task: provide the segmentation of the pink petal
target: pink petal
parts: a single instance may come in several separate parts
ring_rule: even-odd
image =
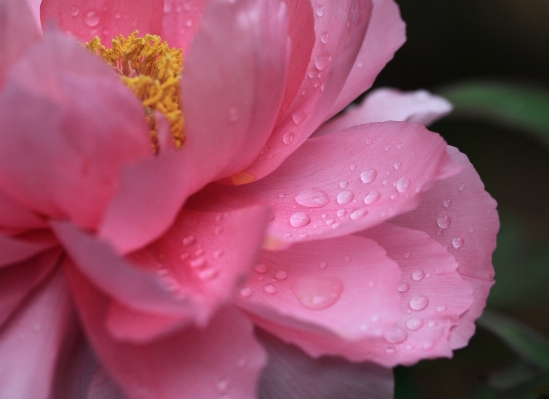
[[[77,0],[69,2],[61,0],[43,0],[40,9],[42,26],[47,26],[49,21],[54,20],[63,31],[70,33],[83,42],[87,42],[97,36],[105,43],[109,43],[112,38],[120,34],[126,36],[137,30],[143,35],[148,34],[160,34],[162,29],[163,2],[154,0]]]
[[[162,23],[162,39],[168,41],[171,47],[182,48],[184,60],[189,52],[193,40],[201,25],[203,12],[208,0],[164,0],[164,13]]]
[[[37,230],[17,236],[6,237],[6,236],[0,235],[0,269],[8,265],[25,260],[34,256],[45,250],[56,246],[58,242],[52,234],[47,230]]]
[[[0,183],[8,195],[35,211],[54,218],[70,218],[82,227],[95,228],[117,186],[121,167],[125,164],[144,157],[152,157],[143,110],[137,99],[120,83],[119,79],[106,64],[83,49],[75,42],[56,32],[46,32],[43,41],[29,51],[9,74],[5,90],[0,97],[0,107],[5,111],[0,116],[2,145],[0,149]]]
[[[196,163],[196,173],[200,175],[204,183],[214,178],[228,177],[239,172],[252,161],[264,145],[273,127],[283,93],[286,76],[287,21],[286,8],[279,0],[252,0],[233,2],[214,0],[208,4],[203,17],[201,27],[194,40],[193,46],[186,60],[182,81],[182,94],[185,117],[186,145],[193,154],[193,159]],[[251,179],[241,175],[233,179],[237,184]]]
[[[28,260],[12,266],[0,269],[0,326],[3,326],[5,322],[21,304],[31,291],[32,291],[48,276],[55,266],[59,263],[61,251],[57,249],[53,249],[42,253]]]
[[[370,330],[380,329],[381,334],[399,320],[398,310],[400,305],[397,285],[401,277],[401,272],[396,263],[387,257],[384,250],[372,240],[350,235],[333,239],[296,244],[284,251],[263,251],[254,272],[240,291],[239,306],[249,312],[254,322],[286,340],[295,343],[315,358],[324,354],[344,355],[354,360],[367,360],[365,353],[351,350],[351,342],[372,334]],[[324,341],[349,342],[347,350],[334,353],[324,346]],[[303,332],[303,338],[298,337]]]
[[[71,335],[76,331],[76,316],[71,303],[65,281],[62,275],[58,272],[40,287],[32,297],[3,328],[0,333],[0,358],[6,367],[2,367],[2,394],[7,398],[26,398],[49,399],[58,355],[62,349],[66,339],[71,339]]]
[[[87,394],[86,399],[125,399],[126,397],[121,393],[119,389],[102,366],[99,366],[93,376],[88,393]]]
[[[371,1],[347,0],[327,3],[320,0],[311,0],[315,21],[314,27],[317,40],[313,48],[306,75],[302,76],[302,83],[291,104],[283,104],[284,114],[279,117],[275,128],[265,146],[269,150],[261,152],[244,173],[254,176],[258,179],[263,177],[275,169],[311,135],[316,128],[329,117],[328,113],[344,84],[359,50],[367,29],[371,10]],[[309,44],[306,36],[305,45]]]
[[[480,178],[466,157],[453,147],[448,147],[449,154],[465,169],[459,175],[437,182],[433,188],[426,193],[417,209],[392,221],[394,223],[402,226],[424,231],[446,248],[459,264],[458,271],[463,278],[473,289],[474,300],[472,306],[461,318],[460,324],[454,329],[450,339],[450,344],[453,349],[465,346],[475,330],[474,322],[480,315],[485,305],[489,290],[493,283],[494,272],[491,260],[492,253],[496,245],[496,235],[499,228],[499,222],[496,210],[496,203],[485,190]]]
[[[39,216],[35,214],[1,190],[0,191],[0,218],[2,227],[27,230],[25,229],[31,229],[46,227],[46,222],[42,220]]]
[[[25,1],[15,0],[0,0],[0,30],[0,53],[2,56],[0,59],[0,89],[3,86],[6,74],[8,70],[28,49],[32,44],[39,40],[40,35],[28,5]]]
[[[171,283],[174,291],[180,298],[186,298],[195,305],[196,310],[192,316],[194,322],[204,327],[217,309],[231,299],[236,289],[246,278],[253,266],[262,242],[270,213],[269,208],[253,207],[225,213],[203,212],[183,210],[169,231],[162,237],[144,250],[131,254],[130,258],[141,265],[147,267]],[[150,340],[190,321],[167,315],[144,313],[113,303],[109,309],[108,322],[109,329],[115,337],[132,341]]]
[[[394,89],[383,88],[372,91],[362,102],[358,107],[350,107],[341,115],[332,119],[315,132],[315,136],[322,135],[341,130],[349,127],[366,123],[390,121],[391,120],[397,121],[416,122],[426,125],[428,125],[452,111],[452,106],[447,100],[439,96],[433,95],[426,91],[420,90],[413,92],[401,92]]]
[[[68,268],[69,279],[80,313],[83,324],[98,355],[109,374],[129,397],[147,396],[168,399],[217,399],[220,395],[227,394],[235,398],[248,399],[255,398],[255,386],[260,371],[266,360],[264,352],[253,336],[251,323],[237,310],[230,308],[220,311],[205,329],[189,328],[160,340],[146,344],[136,345],[114,341],[106,330],[104,325],[109,300],[98,291],[77,273],[76,269]]]
[[[394,399],[394,384],[392,370],[369,363],[352,364],[340,358],[333,357],[311,358],[293,345],[286,344],[262,330],[258,330],[256,335],[269,354],[269,361],[261,376],[258,396],[262,399],[301,399],[305,398],[326,399],[355,399],[359,398],[378,399]]]
[[[437,135],[428,131],[422,125],[397,122],[363,125],[332,134],[308,140],[274,172],[260,181],[241,187],[210,186],[189,202],[190,207],[202,208],[210,206],[219,211],[233,207],[262,203],[274,207],[274,218],[269,227],[270,240],[267,244],[267,248],[276,248],[292,242],[339,236],[370,227],[396,215],[412,209],[418,204],[421,193],[432,185],[433,181],[459,172],[446,152],[446,143]]]
[[[373,0],[374,6],[370,23],[359,53],[354,62],[354,66],[349,75],[342,90],[330,111],[330,115],[336,114],[362,93],[370,87],[378,74],[392,57],[396,51],[405,41],[405,23],[401,20],[397,4],[392,0]]]

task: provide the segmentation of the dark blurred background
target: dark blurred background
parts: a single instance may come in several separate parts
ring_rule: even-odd
[[[375,86],[389,86],[407,90],[425,88],[433,92],[443,92],[447,86],[463,82],[483,80],[524,84],[549,91],[549,0],[396,0],[407,25],[407,41],[377,79]],[[468,155],[492,196],[497,200],[502,225],[494,260],[497,281],[489,299],[489,307],[518,320],[549,337],[549,146],[539,136],[523,129],[485,119],[450,116],[431,126],[431,130],[438,132],[450,143]],[[424,361],[411,368],[396,368],[397,399],[414,398],[475,398],[504,397],[480,392],[497,379],[509,380],[502,373],[516,365],[517,357],[493,334],[479,327],[468,348],[456,352],[453,360]],[[533,394],[524,398],[549,397]]]

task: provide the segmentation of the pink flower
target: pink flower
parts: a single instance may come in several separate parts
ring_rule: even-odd
[[[496,207],[467,158],[419,123],[428,123],[451,110],[448,102],[424,92],[407,94],[387,89],[372,92],[360,106],[331,118],[371,85],[376,75],[404,40],[404,27],[393,0],[284,1],[280,0],[123,1],[45,0],[41,3],[42,37],[26,4],[17,0],[0,0],[0,282],[0,387],[9,398],[112,398],[126,396],[130,398],[256,398],[283,398],[289,379],[298,377],[304,385],[292,388],[295,396],[321,398],[347,379],[369,384],[372,395],[391,397],[391,372],[385,368],[446,355],[468,343],[493,281],[491,258],[498,226]],[[177,117],[159,108],[146,108],[107,64],[59,29],[86,43],[98,35],[104,44],[120,34],[156,34],[183,52],[183,70],[180,87],[185,139],[180,149],[171,142]],[[282,344],[275,336],[300,348],[312,358],[333,354],[354,362],[368,362],[350,371],[337,359],[312,360],[294,347]]]

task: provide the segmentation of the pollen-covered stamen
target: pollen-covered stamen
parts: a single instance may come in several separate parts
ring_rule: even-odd
[[[154,111],[160,111],[169,121],[171,133],[176,149],[182,146],[184,139],[183,129],[184,121],[181,107],[180,82],[183,66],[182,49],[169,48],[168,43],[162,40],[159,36],[147,34],[143,37],[136,37],[138,32],[136,31],[126,38],[122,34],[112,40],[112,47],[108,49],[102,45],[98,37],[85,44],[86,48],[98,55],[122,75],[122,80],[142,102],[149,127],[153,149],[156,153],[159,148],[158,129]]]

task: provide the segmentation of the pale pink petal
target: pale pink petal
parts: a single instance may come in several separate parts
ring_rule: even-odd
[[[381,335],[399,321],[398,311],[400,304],[397,286],[401,278],[401,272],[396,262],[388,258],[384,250],[373,241],[362,237],[350,235],[333,239],[296,244],[284,251],[264,251],[260,257],[257,265],[240,292],[237,304],[250,313],[251,318],[259,325],[266,328],[286,340],[290,340],[315,357],[325,354],[345,355],[353,360],[367,360],[366,351],[352,353],[348,350],[340,353],[331,352],[332,347],[324,347],[322,340],[347,342],[350,348],[352,342],[372,334],[378,328]],[[377,337],[378,341],[383,341],[383,337]],[[303,338],[298,337],[303,332]]]
[[[46,222],[39,217],[24,206],[5,193],[4,191],[0,189],[0,221],[2,227],[6,228],[21,229],[25,230],[29,229],[46,227]]]
[[[196,172],[205,183],[213,178],[229,177],[245,168],[261,150],[273,127],[283,93],[287,67],[286,55],[287,43],[287,16],[285,4],[278,0],[248,0],[233,2],[214,0],[207,5],[202,21],[202,25],[194,40],[194,44],[186,60],[182,80],[182,95],[185,118],[186,145],[193,154],[193,159],[196,163]],[[232,180],[237,183],[246,182],[251,179],[241,175]]]
[[[349,75],[342,90],[330,111],[330,115],[334,115],[341,110],[357,97],[369,88],[378,74],[392,57],[396,51],[405,41],[405,24],[401,19],[397,4],[392,0],[373,0],[373,9],[370,23],[359,53],[355,59],[354,66]]]
[[[104,368],[101,366],[97,368],[97,369],[93,376],[86,399],[124,399],[126,398],[120,390],[112,380]]]
[[[449,153],[464,169],[462,174],[437,182],[433,188],[425,193],[419,206],[416,210],[397,218],[391,222],[402,226],[424,231],[446,248],[459,264],[458,271],[463,278],[473,288],[474,301],[469,311],[462,315],[460,323],[454,330],[450,338],[451,348],[460,348],[466,345],[475,330],[474,322],[480,315],[485,305],[489,290],[493,283],[494,272],[491,260],[492,253],[496,245],[496,235],[499,228],[499,222],[495,202],[486,191],[477,173],[466,157],[453,147],[449,147]]]
[[[392,399],[394,395],[394,384],[392,370],[370,363],[364,363],[354,364],[337,357],[322,357],[318,359],[311,358],[294,345],[284,343],[275,337],[259,329],[255,334],[268,352],[269,360],[260,378],[259,399],[302,399],[306,398],[325,399],[355,399],[359,398],[378,399]]]
[[[50,231],[46,230],[35,230],[33,231],[16,236],[8,236],[0,235],[0,269],[8,265],[25,260],[36,255],[45,250],[56,246],[58,242]]]
[[[78,44],[57,32],[46,32],[42,42],[29,50],[7,77],[5,90],[0,96],[0,107],[5,111],[0,116],[2,145],[0,149],[0,183],[8,195],[35,211],[53,218],[70,218],[83,227],[92,228],[96,226],[118,185],[120,170],[124,164],[146,157],[152,158],[147,126],[140,103],[123,85],[109,67]]]
[[[0,89],[2,88],[7,70],[28,50],[29,46],[36,42],[40,37],[39,31],[33,19],[32,13],[27,2],[19,0],[0,0],[0,54],[3,54],[0,58]]]
[[[418,204],[421,193],[431,186],[433,181],[456,173],[460,170],[451,160],[446,151],[446,144],[440,136],[426,130],[422,125],[396,122],[363,125],[332,134],[309,139],[274,172],[260,181],[240,187],[211,185],[189,202],[189,207],[213,207],[219,210],[251,204],[261,203],[274,207],[274,218],[269,227],[270,241],[266,243],[266,248],[276,248],[292,242],[339,236],[370,227],[396,215],[412,209]]]
[[[43,0],[40,8],[42,25],[44,27],[48,26],[48,22],[55,21],[62,30],[76,36],[81,42],[87,42],[97,36],[107,45],[113,37],[122,34],[126,36],[137,30],[143,35],[148,34],[160,34],[162,30],[163,2],[155,0],[78,0],[69,2],[61,0]]]
[[[263,177],[275,169],[310,136],[319,125],[327,119],[329,111],[340,92],[351,69],[367,29],[372,7],[371,1],[351,0],[343,0],[335,2],[325,2],[321,0],[311,0],[315,22],[315,31],[316,39],[306,73],[302,78],[302,82],[291,105],[283,105],[284,114],[278,118],[276,126],[263,150],[248,168],[243,172],[258,179]],[[299,46],[299,41],[295,44]]]
[[[44,399],[49,399],[54,379],[54,374],[59,353],[63,347],[65,340],[71,339],[71,334],[75,333],[77,320],[63,276],[59,271],[46,281],[14,316],[9,321],[0,332],[0,356],[3,364],[0,382],[3,397],[14,399],[25,399],[29,398]]]
[[[447,100],[439,96],[433,95],[424,90],[420,90],[413,92],[402,92],[395,89],[384,88],[374,90],[363,100],[361,104],[355,107],[350,107],[341,115],[330,120],[315,132],[315,136],[322,135],[337,131],[353,126],[373,122],[396,121],[416,122],[426,125],[428,125],[452,111],[452,106]]]
[[[193,40],[201,25],[203,12],[208,0],[164,0],[164,13],[162,23],[162,39],[168,41],[171,47],[182,48],[184,60],[189,52]]]
[[[6,321],[21,304],[28,294],[34,290],[54,268],[58,264],[60,259],[61,251],[56,249],[41,253],[33,258],[10,267],[0,268],[0,327]]]
[[[109,374],[129,397],[147,396],[168,399],[217,399],[221,395],[230,395],[235,398],[244,399],[254,399],[256,384],[261,369],[266,361],[265,353],[253,337],[252,324],[238,310],[231,308],[221,310],[211,321],[205,329],[190,328],[151,343],[136,345],[114,341],[104,327],[109,300],[84,279],[75,269],[68,268],[69,281],[80,312],[81,319],[98,356]]]
[[[236,289],[246,278],[253,266],[261,245],[270,214],[269,208],[256,206],[231,212],[220,213],[183,210],[167,233],[142,251],[130,254],[130,258],[170,282],[172,288],[178,297],[185,298],[195,304],[196,312],[186,319],[159,314],[146,313],[112,303],[109,309],[108,322],[109,329],[115,338],[133,341],[150,340],[160,334],[164,334],[176,327],[191,321],[199,325],[204,326],[220,306],[231,300]]]

